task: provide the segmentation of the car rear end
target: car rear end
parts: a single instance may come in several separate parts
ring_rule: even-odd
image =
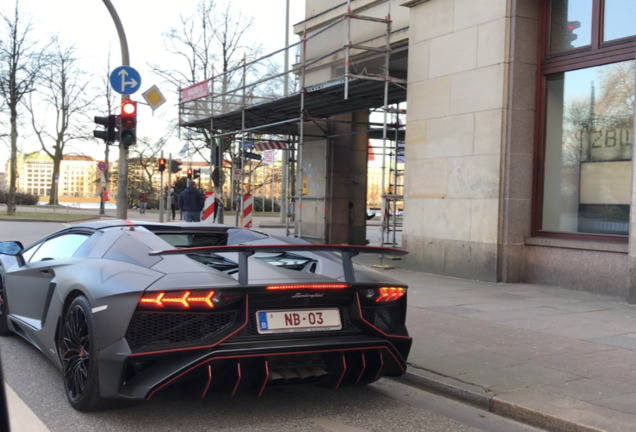
[[[174,384],[186,384],[202,397],[211,392],[234,393],[247,390],[260,395],[267,387],[303,383],[311,383],[334,387],[371,383],[383,376],[398,376],[404,374],[411,343],[406,327],[407,286],[392,281],[388,284],[369,278],[361,278],[365,282],[356,282],[351,272],[341,280],[317,274],[293,271],[250,258],[250,279],[230,285],[214,286],[197,283],[177,290],[173,286],[183,286],[183,278],[176,274],[168,275],[143,294],[125,335],[130,352],[125,361],[120,396],[134,398],[150,398],[153,394]]]

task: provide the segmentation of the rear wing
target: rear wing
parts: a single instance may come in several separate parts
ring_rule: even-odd
[[[248,257],[257,252],[294,252],[298,251],[319,252],[337,252],[341,253],[345,282],[350,283],[355,282],[355,273],[353,269],[353,265],[352,258],[361,253],[366,253],[393,256],[401,256],[405,255],[409,252],[401,249],[386,247],[342,245],[308,244],[282,244],[280,245],[236,245],[196,247],[150,251],[149,255],[153,256],[164,255],[174,255],[196,253],[200,252],[219,253],[227,253],[231,252],[239,254],[239,272],[238,279],[239,283],[244,285],[248,283]]]

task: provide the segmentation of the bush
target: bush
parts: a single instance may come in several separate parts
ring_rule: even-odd
[[[272,203],[271,199],[266,199],[263,207],[263,200],[260,198],[254,198],[253,210],[256,212],[272,212]],[[280,204],[278,201],[274,201],[274,212],[280,212]]]
[[[14,196],[14,205],[35,205],[38,203],[39,197],[36,195],[20,192],[16,192]],[[0,190],[0,203],[6,204],[8,199],[8,191],[4,190]]]

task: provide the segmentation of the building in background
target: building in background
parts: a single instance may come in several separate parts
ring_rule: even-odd
[[[53,161],[47,154],[40,152],[36,152],[18,157],[17,170],[16,189],[21,192],[36,195],[40,197],[49,197],[53,187],[57,187],[58,193],[58,199],[65,198],[95,198],[98,193],[98,183],[96,161],[88,156],[65,156],[61,162],[59,176],[56,183],[53,178]]]

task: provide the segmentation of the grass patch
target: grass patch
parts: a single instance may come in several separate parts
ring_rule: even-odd
[[[83,214],[62,213],[42,212],[16,212],[14,215],[10,216],[0,213],[0,220],[9,221],[32,220],[52,221],[69,222],[83,220],[98,217],[98,215],[94,216]]]

